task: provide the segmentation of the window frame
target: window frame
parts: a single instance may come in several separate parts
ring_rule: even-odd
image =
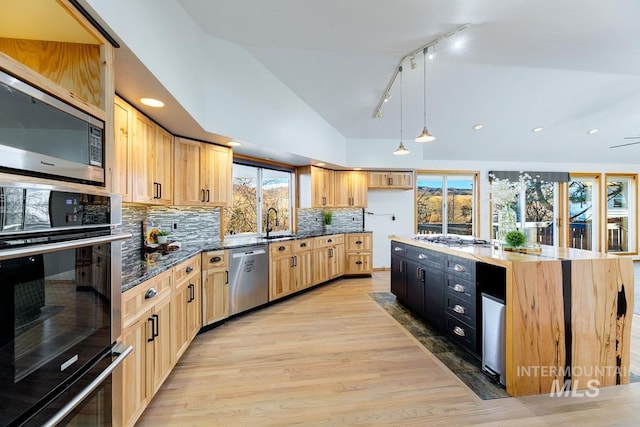
[[[416,170],[414,174],[414,216],[414,233],[418,235],[418,180],[421,175],[432,175],[444,177],[467,176],[473,177],[474,193],[472,197],[472,207],[473,211],[472,218],[472,236],[478,238],[479,238],[480,223],[480,171],[476,170]],[[447,197],[443,197],[443,201],[444,203]],[[446,205],[444,205],[442,210],[446,209]]]
[[[603,184],[601,190],[601,210],[602,220],[600,237],[603,243],[603,252],[619,255],[638,255],[638,174],[634,173],[605,173]],[[629,221],[633,220],[633,224],[630,224],[628,235],[633,237],[633,247],[630,247],[628,251],[622,252],[610,252],[608,245],[608,204],[607,193],[608,183],[610,179],[614,180],[620,178],[629,178],[633,183],[633,202],[629,204],[629,209],[635,210],[629,214]]]

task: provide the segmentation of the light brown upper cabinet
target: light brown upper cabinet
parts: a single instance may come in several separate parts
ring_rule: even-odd
[[[367,205],[367,173],[358,171],[335,171],[335,201],[334,206],[337,208],[365,208]]]
[[[368,188],[373,189],[413,189],[413,172],[409,171],[370,171],[368,174]]]
[[[297,173],[298,177],[298,199],[300,208],[317,208],[334,207],[334,171],[314,166],[305,166],[298,169]]]
[[[136,111],[134,115],[132,151],[132,197],[134,202],[158,205],[170,205],[172,201],[172,170],[173,136],[141,113]]]
[[[114,123],[115,137],[114,152],[115,154],[112,175],[112,193],[122,195],[122,202],[132,202],[132,172],[131,168],[132,156],[132,141],[134,109],[128,104],[120,98],[116,96],[114,111]]]
[[[220,146],[182,138],[176,138],[175,145],[175,182],[174,205],[201,206],[227,206],[231,203],[232,189],[232,170],[233,154],[231,149]]]

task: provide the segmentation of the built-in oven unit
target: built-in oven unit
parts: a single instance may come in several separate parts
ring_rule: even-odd
[[[51,177],[62,180],[104,186],[105,174],[103,162],[104,154],[104,122],[15,77],[0,70],[0,169],[8,172],[34,176]]]
[[[117,232],[115,226],[121,219],[121,206],[119,196],[81,193],[47,186],[27,187],[8,183],[0,188],[0,425],[41,425],[61,422],[73,424],[71,417],[81,424],[95,425],[108,423],[111,417],[111,397],[110,373],[132,349],[121,348],[116,341],[120,334],[121,257],[122,244],[131,234]]]

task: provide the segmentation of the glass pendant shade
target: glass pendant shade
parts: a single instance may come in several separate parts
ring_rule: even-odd
[[[432,135],[431,135],[428,130],[425,126],[422,132],[415,140],[417,142],[431,142],[435,140],[436,138]]]

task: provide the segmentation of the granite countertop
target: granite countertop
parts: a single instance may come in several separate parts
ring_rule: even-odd
[[[264,244],[280,241],[308,238],[336,234],[367,233],[372,232],[365,230],[357,231],[343,231],[307,233],[302,233],[295,235],[284,235],[280,237],[267,239],[259,237],[232,237],[223,241],[219,240],[207,240],[182,243],[179,249],[163,254],[156,252],[142,254],[134,259],[123,259],[122,266],[122,293],[149,279],[202,252],[212,251]]]

